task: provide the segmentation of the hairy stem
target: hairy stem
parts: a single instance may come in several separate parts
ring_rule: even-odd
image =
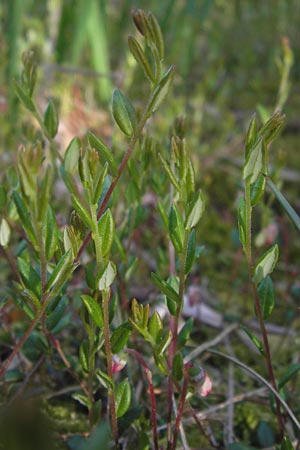
[[[184,236],[183,249],[180,260],[179,287],[179,297],[180,301],[177,307],[175,316],[171,323],[172,327],[172,339],[169,352],[168,359],[168,363],[170,371],[172,370],[173,360],[175,355],[177,351],[178,343],[178,329],[179,321],[181,313],[183,306],[184,299],[185,275],[185,267],[187,251],[189,234],[186,230]],[[168,389],[167,412],[167,421],[168,425],[167,428],[168,448],[171,448],[171,430],[172,408],[173,384],[172,376],[170,374],[168,382]]]
[[[176,450],[176,447],[179,431],[182,415],[187,393],[188,383],[188,372],[186,368],[184,366],[183,375],[184,373],[184,378],[183,385],[181,391],[177,414],[176,418],[174,431],[173,438],[173,442],[171,446],[171,450]]]
[[[113,375],[112,366],[112,355],[110,343],[109,315],[109,309],[110,289],[102,291],[103,318],[103,324],[104,342],[106,355],[107,367],[107,372],[108,376],[112,379]],[[116,414],[115,401],[114,393],[113,389],[110,389],[108,394],[109,396],[109,401],[112,429],[116,446],[118,446],[119,435],[118,434],[118,426]]]

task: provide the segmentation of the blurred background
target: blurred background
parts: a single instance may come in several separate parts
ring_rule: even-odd
[[[119,0],[7,0],[0,3],[1,30],[0,39],[0,78],[0,156],[3,169],[15,158],[17,148],[31,133],[32,120],[17,101],[12,82],[14,78],[18,78],[22,64],[21,55],[26,50],[33,50],[39,66],[38,81],[35,95],[41,108],[45,107],[47,98],[53,98],[59,110],[60,122],[57,141],[62,153],[75,135],[83,138],[89,128],[109,143],[112,139],[113,132],[109,101],[115,85],[125,91],[138,110],[148,87],[127,47],[127,35],[134,32],[130,14],[133,7],[152,11],[160,23],[166,42],[166,66],[176,64],[176,75],[173,89],[168,98],[149,126],[160,145],[169,145],[170,130],[176,116],[186,116],[187,140],[193,159],[198,183],[203,189],[208,199],[208,205],[199,240],[205,244],[205,257],[201,261],[195,275],[209,280],[209,284],[223,302],[221,308],[227,311],[247,308],[240,297],[246,275],[245,267],[240,265],[241,256],[236,221],[237,198],[242,188],[241,171],[245,131],[253,113],[257,112],[262,124],[276,108],[283,109],[287,116],[287,122],[281,137],[272,148],[271,160],[274,180],[280,180],[284,192],[299,213],[300,207],[299,111],[300,31],[300,2],[296,0],[158,0],[145,1]],[[268,243],[268,230],[272,229],[282,245],[282,259],[285,270],[289,267],[281,296],[287,298],[287,288],[293,288],[293,295],[300,298],[300,289],[295,280],[299,270],[292,265],[300,249],[298,241],[288,220],[279,217],[282,211],[268,199],[269,208],[259,214],[256,243],[258,247]]]

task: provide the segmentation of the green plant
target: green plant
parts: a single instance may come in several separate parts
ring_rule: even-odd
[[[11,351],[0,368],[5,397],[13,402],[19,397],[18,382],[24,381],[22,370],[11,367],[18,354],[23,353],[38,366],[44,365],[54,371],[65,367],[77,384],[73,398],[88,411],[88,424],[85,429],[92,437],[75,448],[89,448],[93,445],[124,446],[130,437],[125,428],[135,431],[130,446],[177,449],[179,436],[185,449],[190,448],[182,423],[186,407],[200,435],[213,446],[217,445],[197,416],[196,409],[203,407],[205,398],[212,388],[210,377],[201,366],[190,361],[197,356],[189,354],[188,343],[194,325],[191,318],[179,329],[184,304],[187,279],[203,249],[198,244],[198,225],[204,214],[206,201],[195,175],[193,162],[189,154],[184,119],[176,118],[169,141],[157,142],[151,134],[151,118],[166,98],[174,78],[174,67],[164,68],[165,50],[161,29],[153,15],[137,9],[132,15],[139,38],[128,36],[129,49],[148,83],[148,95],[138,108],[117,88],[112,95],[112,116],[118,128],[113,149],[91,131],[82,142],[76,136],[62,155],[56,141],[59,119],[55,102],[50,100],[42,114],[34,95],[37,69],[32,51],[24,54],[21,78],[15,82],[16,92],[22,104],[38,123],[39,129],[32,132],[31,141],[19,148],[15,167],[10,167],[0,191],[0,204],[3,214],[0,229],[0,242],[14,273],[14,283],[0,304],[2,311],[12,303],[25,313],[21,327],[6,334],[5,338]],[[268,153],[270,144],[283,125],[284,116],[277,111],[259,130],[255,116],[251,121],[247,135],[243,179],[246,187],[238,209],[240,239],[247,261],[256,312],[264,343],[248,328],[243,327],[266,361],[270,383],[249,367],[231,356],[212,350],[211,354],[225,358],[246,370],[274,394],[281,449],[293,448],[285,430],[283,406],[299,432],[298,420],[282,397],[281,388],[299,372],[299,364],[277,384],[265,321],[274,309],[274,288],[270,275],[278,261],[278,245],[274,245],[255,263],[252,251],[253,208],[260,202],[267,183],[299,230],[299,217],[268,177]],[[165,326],[159,312],[127,295],[140,259],[132,255],[132,247],[142,224],[146,239],[140,244],[148,250],[155,243],[163,248],[154,252],[156,258],[151,280],[166,302],[168,326]],[[149,407],[141,413],[134,396],[138,370],[133,361],[138,362],[145,376],[149,392]],[[150,185],[154,199],[155,215],[160,230],[158,241],[148,223],[142,196]],[[55,189],[58,179],[64,182],[68,198],[58,203]],[[166,391],[164,399],[156,394],[156,387]],[[70,345],[70,332],[75,334],[74,345]],[[166,424],[166,431],[160,432],[160,423]],[[282,93],[279,104],[286,99]],[[77,42],[74,52],[82,45]]]

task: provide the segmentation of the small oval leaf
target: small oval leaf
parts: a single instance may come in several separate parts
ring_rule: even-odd
[[[186,220],[185,228],[188,230],[196,226],[200,219],[204,211],[205,204],[205,200],[203,195],[201,191],[199,191],[196,199],[193,203]]]
[[[101,291],[105,290],[109,288],[113,282],[117,273],[115,264],[113,262],[109,261],[104,272],[101,277],[99,281],[98,286],[99,290]]]
[[[122,132],[128,136],[130,136],[134,133],[137,123],[136,115],[133,107],[127,98],[116,88],[113,93],[112,102],[112,112],[114,119],[118,125]]]
[[[97,301],[97,300],[92,297],[88,295],[81,295],[81,298],[90,316],[95,324],[100,328],[102,328],[103,324],[103,313],[101,307]]]
[[[148,324],[148,330],[150,334],[154,340],[154,342],[158,343],[160,341],[162,332],[163,330],[163,326],[162,321],[157,311],[155,311],[150,319],[150,320]]]
[[[275,244],[260,258],[255,267],[254,272],[253,278],[253,282],[258,285],[263,279],[273,271],[276,265],[278,259],[279,251],[278,246],[279,245]]]
[[[267,276],[267,277],[263,279],[259,285],[258,289],[258,293],[263,319],[265,320],[269,318],[274,308],[275,302],[275,293],[273,283],[271,277]]]
[[[128,380],[125,380],[115,387],[115,400],[116,414],[118,418],[123,416],[127,411],[129,408],[131,400],[131,389]]]
[[[58,128],[58,117],[57,113],[56,108],[53,101],[51,100],[50,100],[45,111],[44,116],[44,124],[48,133],[51,138],[53,138],[56,136]]]

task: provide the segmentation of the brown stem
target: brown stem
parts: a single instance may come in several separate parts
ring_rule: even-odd
[[[142,356],[136,350],[132,349],[127,349],[127,352],[131,354],[136,357],[143,367],[149,386],[149,390],[151,406],[151,415],[152,425],[153,441],[155,450],[158,450],[158,445],[157,422],[157,417],[156,402],[153,383],[152,380],[152,374],[147,364]]]
[[[103,317],[103,325],[104,343],[106,355],[107,367],[107,372],[108,376],[112,379],[113,378],[112,361],[112,356],[110,342],[109,317],[109,307],[110,289],[102,292]],[[110,413],[111,419],[112,429],[116,447],[118,447],[119,435],[118,430],[118,426],[116,413],[114,391],[110,388],[108,393],[109,399]]]
[[[131,156],[136,144],[145,125],[150,115],[148,111],[148,103],[147,106],[134,134],[131,139],[128,147],[120,165],[116,176],[112,182],[102,202],[97,214],[98,220],[102,216],[106,208],[112,194]],[[79,259],[91,238],[91,230],[84,240],[78,252],[77,258]]]
[[[278,391],[276,383],[273,369],[272,360],[268,338],[266,330],[264,321],[262,315],[257,289],[253,282],[252,283],[253,291],[255,307],[257,317],[259,322],[263,340],[266,357],[266,360],[269,374],[270,382],[273,388]],[[281,412],[280,403],[277,397],[275,397],[276,409],[277,414],[276,414],[281,437],[282,438],[284,434],[284,424]]]
[[[14,358],[19,352],[29,337],[32,332],[35,328],[42,317],[43,314],[46,308],[47,304],[45,303],[41,309],[37,314],[37,315],[30,324],[28,328],[24,334],[16,345],[11,353],[8,357],[4,362],[0,370],[0,378],[3,377],[7,369],[8,369]]]
[[[173,441],[171,446],[171,450],[175,450],[177,442],[182,415],[186,397],[187,393],[188,383],[188,372],[186,368],[184,367],[183,371],[184,377],[183,385],[181,391],[177,414],[175,424],[174,432],[173,437]]]

